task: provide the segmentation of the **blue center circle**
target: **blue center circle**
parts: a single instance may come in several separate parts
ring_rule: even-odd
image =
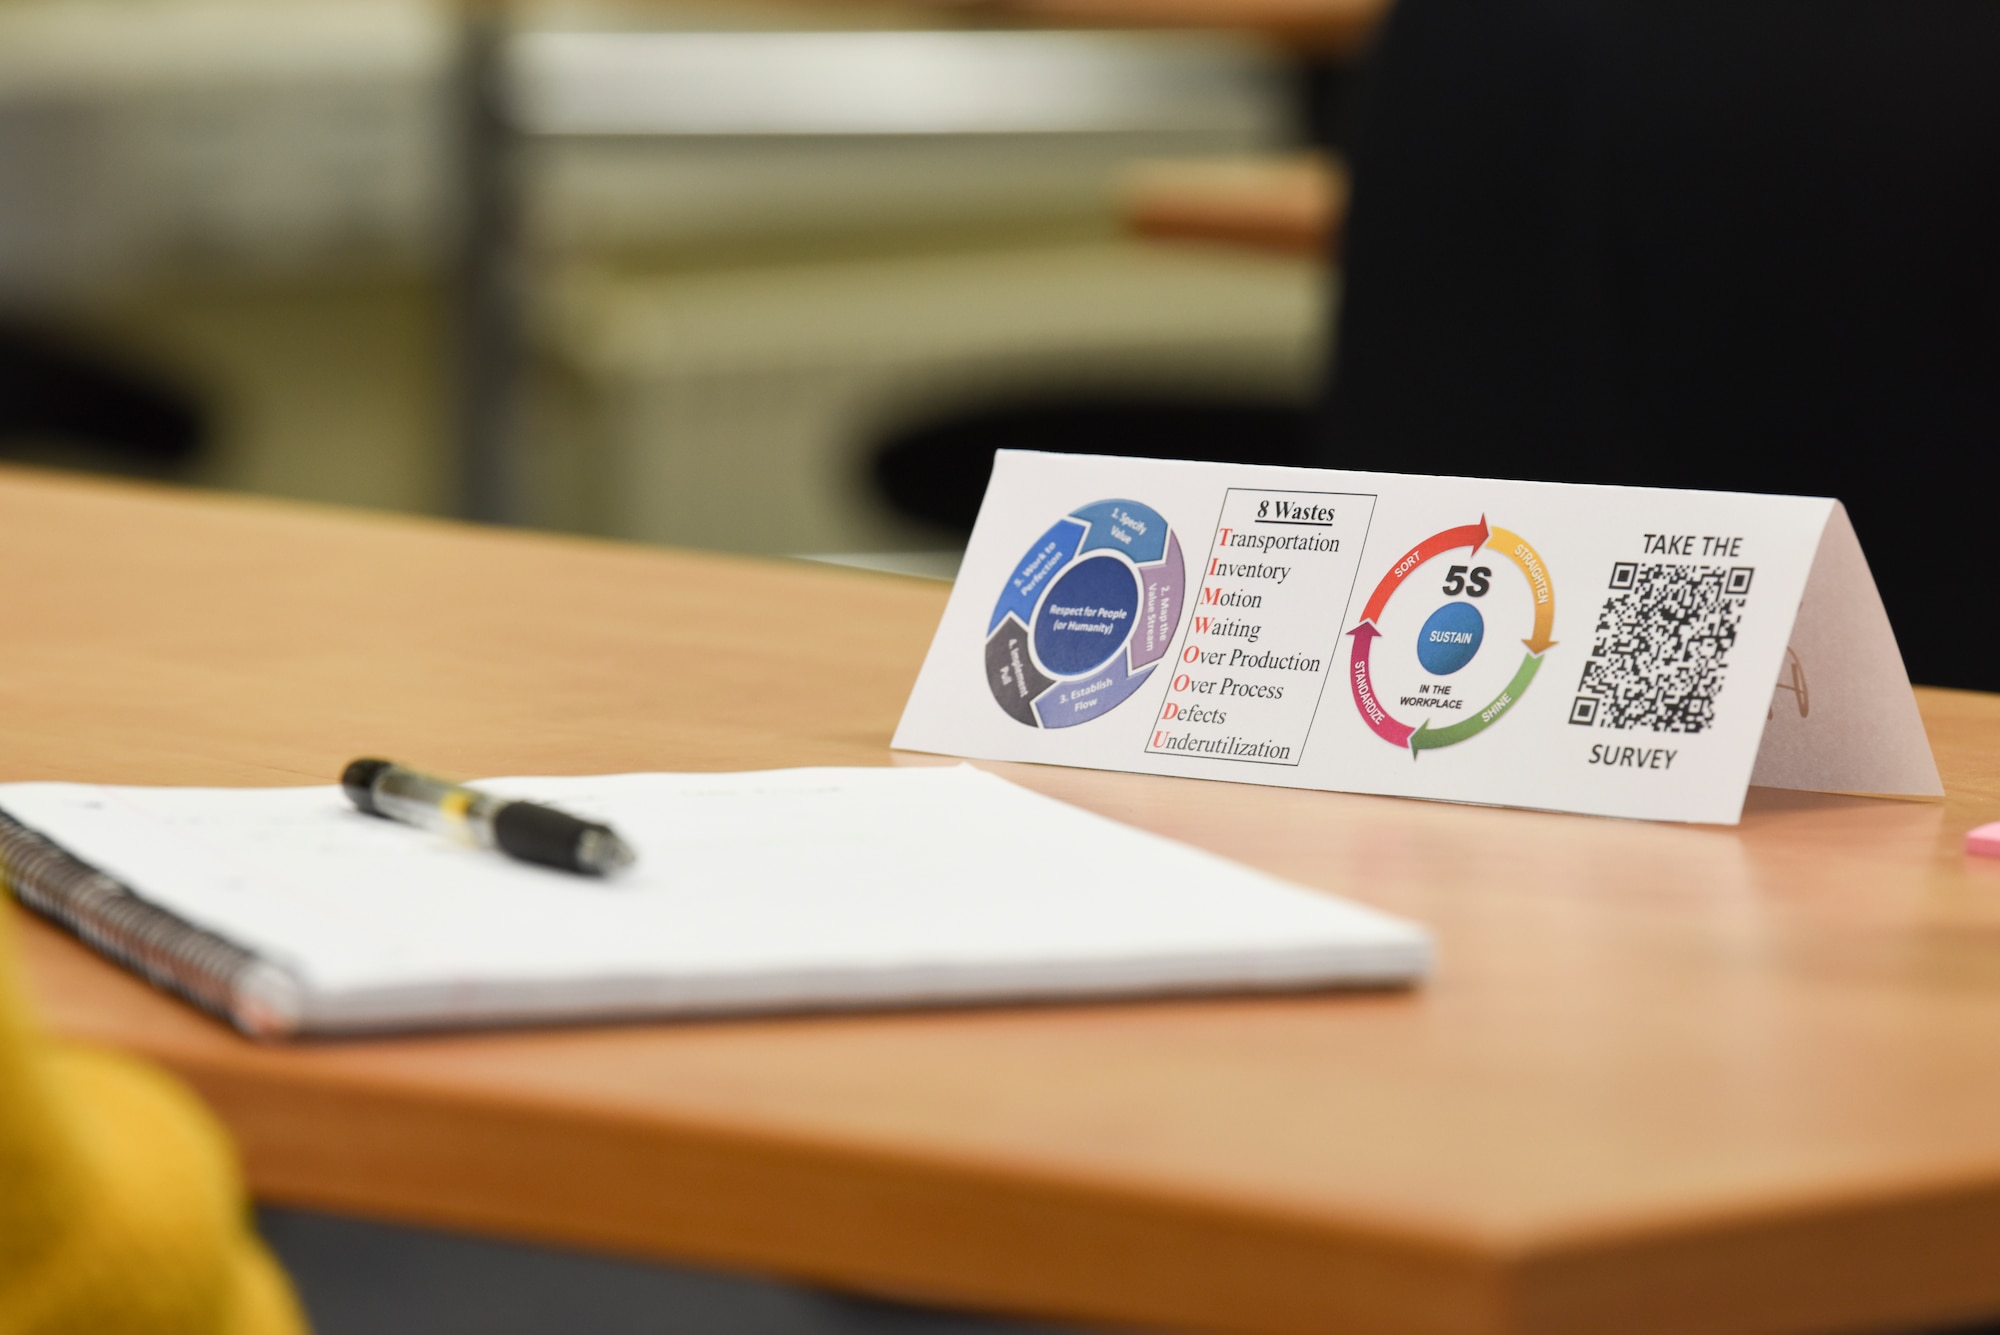
[[[1436,675],[1448,675],[1462,669],[1478,652],[1484,633],[1483,617],[1476,607],[1466,602],[1449,602],[1438,608],[1427,620],[1419,633],[1417,651],[1419,662],[1426,671]]]
[[[1042,602],[1032,629],[1032,648],[1044,668],[1060,678],[1086,674],[1112,659],[1129,638],[1140,603],[1140,583],[1135,573],[1117,558],[1103,554],[1083,560],[1061,575]]]

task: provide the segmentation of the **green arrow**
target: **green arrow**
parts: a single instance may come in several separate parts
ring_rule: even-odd
[[[1494,700],[1473,716],[1441,728],[1433,728],[1428,719],[1411,736],[1409,742],[1414,758],[1421,750],[1448,746],[1465,740],[1479,733],[1503,716],[1523,694],[1539,669],[1542,658],[1532,652],[1527,654],[1513,678]]]

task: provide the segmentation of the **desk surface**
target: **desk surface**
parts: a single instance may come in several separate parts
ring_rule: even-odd
[[[1944,805],[1756,792],[1741,829],[1689,828],[1026,766],[998,767],[1029,787],[1416,918],[1436,929],[1441,968],[1423,992],[617,1027],[257,1048],[34,923],[21,933],[42,1013],[58,1032],[149,1053],[192,1079],[239,1134],[255,1189],[275,1201],[801,1276],[891,1294],[1070,1317],[1258,1331],[1498,1332],[1741,1331],[1910,1325],[2000,1309],[2000,866],[1960,855],[1963,830],[2000,814],[2000,698],[1926,691],[1922,701],[1951,797]],[[328,781],[352,754],[382,751],[462,774],[905,763],[886,743],[945,596],[943,586],[885,577],[0,473],[0,568],[8,572],[0,777],[257,785]]]

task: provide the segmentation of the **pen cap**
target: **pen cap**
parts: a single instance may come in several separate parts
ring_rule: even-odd
[[[596,874],[602,870],[580,857],[585,836],[592,831],[609,832],[608,828],[553,809],[524,802],[513,802],[500,807],[493,817],[494,840],[503,851],[517,858],[567,870]]]
[[[390,761],[372,758],[361,758],[350,762],[342,772],[340,783],[346,795],[357,808],[369,814],[382,815],[375,802],[374,785],[383,773],[393,767]]]

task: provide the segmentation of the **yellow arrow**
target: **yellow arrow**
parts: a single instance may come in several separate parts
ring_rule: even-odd
[[[1552,587],[1545,564],[1532,546],[1511,531],[1492,526],[1486,547],[1504,554],[1519,567],[1528,581],[1536,603],[1536,610],[1532,637],[1523,641],[1531,654],[1540,655],[1557,642],[1549,638],[1553,627],[1554,604]]]

